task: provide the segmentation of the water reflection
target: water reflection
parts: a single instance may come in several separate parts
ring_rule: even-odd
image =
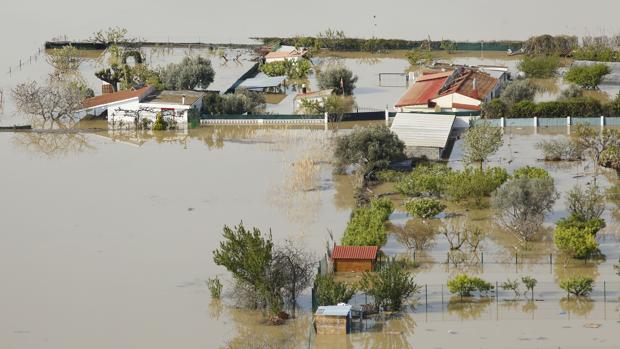
[[[491,303],[491,298],[487,297],[482,297],[478,299],[465,298],[461,299],[461,297],[457,296],[451,297],[447,306],[447,310],[449,315],[453,315],[462,320],[474,320],[480,318],[484,312],[486,312],[488,308]]]
[[[586,297],[564,297],[559,302],[561,309],[567,313],[578,316],[586,316],[591,313],[595,306],[595,302],[590,299]]]
[[[97,148],[90,143],[86,134],[76,132],[68,130],[43,130],[31,132],[18,132],[13,134],[12,142],[15,147],[30,153],[41,154],[48,157],[61,157],[86,151],[93,151]]]

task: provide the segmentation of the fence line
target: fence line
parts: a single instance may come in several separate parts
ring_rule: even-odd
[[[488,119],[478,119],[474,121],[474,124],[481,123],[487,123],[492,126],[499,127],[549,127],[582,125],[601,126],[620,126],[620,117],[608,117],[604,116],[596,117],[580,117],[566,116],[568,117],[547,118],[543,117],[523,118],[510,118]]]

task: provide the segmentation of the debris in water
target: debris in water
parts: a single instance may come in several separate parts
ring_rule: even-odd
[[[448,331],[448,334],[457,334],[457,332],[451,329]]]
[[[587,323],[583,325],[583,327],[588,328],[597,328],[601,327],[601,324],[599,323]]]

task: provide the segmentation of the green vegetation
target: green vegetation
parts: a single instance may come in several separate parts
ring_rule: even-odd
[[[588,45],[586,46],[580,47],[573,52],[573,58],[577,60],[582,60],[604,62],[620,62],[620,52],[612,48],[601,45]]]
[[[555,76],[560,63],[560,60],[558,56],[531,56],[526,55],[522,59],[518,66],[518,69],[526,74],[527,77],[532,78],[549,78]]]
[[[403,171],[387,169],[385,170],[381,170],[377,172],[376,173],[376,177],[378,181],[383,182],[398,182],[407,176],[408,173]]]
[[[560,288],[561,288],[571,295],[579,297],[583,297],[587,296],[592,292],[593,288],[594,281],[591,277],[575,276],[576,277],[571,277],[560,282]]]
[[[407,59],[411,65],[422,65],[431,63],[433,59],[433,55],[432,54],[429,50],[425,50],[420,48],[417,48],[410,51],[405,55]]]
[[[508,280],[499,285],[503,290],[508,291],[512,291],[515,295],[515,299],[518,299],[520,295],[519,288],[520,284],[518,280],[517,279],[513,280],[507,279]]]
[[[582,221],[588,221],[600,219],[605,208],[605,195],[595,183],[587,185],[585,189],[578,185],[575,185],[567,194],[566,203],[571,216]]]
[[[538,280],[534,278],[529,276],[523,276],[521,279],[522,282],[528,291],[529,290],[531,293],[531,298],[533,301],[534,297],[534,289],[537,284]]]
[[[199,56],[187,56],[179,64],[171,63],[163,69],[160,74],[162,83],[164,88],[170,90],[192,90],[198,88],[205,89],[213,82],[215,74],[210,60]]]
[[[576,125],[575,130],[572,134],[572,139],[579,148],[584,150],[585,153],[591,156],[595,163],[601,164],[601,157],[604,151],[613,146],[618,146],[620,143],[620,132],[615,129],[605,128],[600,132],[591,126],[583,125]]]
[[[109,56],[108,63],[110,68],[105,68],[95,72],[95,76],[101,80],[110,84],[115,92],[119,89],[119,83],[121,89],[130,89],[137,85],[149,85],[158,88],[162,87],[160,74],[150,69],[145,63],[141,53],[137,51],[126,49],[114,45],[108,48]],[[133,65],[129,65],[128,58],[133,58]]]
[[[420,196],[424,195],[439,196],[444,192],[444,184],[447,176],[451,173],[451,169],[443,163],[421,163],[415,167],[411,173],[405,175],[396,183],[395,188],[401,194],[409,196]]]
[[[331,305],[335,305],[339,303],[348,303],[355,293],[357,289],[341,282],[335,281],[332,274],[326,275],[317,275],[314,282],[315,288],[315,297],[319,306]]]
[[[464,157],[465,160],[470,163],[478,162],[480,166],[482,170],[484,161],[486,161],[488,157],[498,151],[503,143],[503,138],[502,131],[499,127],[494,127],[485,122],[469,128],[465,133],[463,137],[464,139],[463,144],[465,152]]]
[[[439,200],[430,198],[422,198],[418,199],[411,200],[405,203],[405,209],[410,215],[414,217],[427,218],[431,218],[442,212],[446,207],[446,205],[442,204]]]
[[[602,63],[598,63],[593,65],[573,65],[564,76],[564,80],[578,85],[585,89],[591,89],[589,90],[597,89],[604,75],[608,75],[610,71],[607,65]]]
[[[510,83],[505,87],[501,93],[500,97],[503,103],[509,107],[511,107],[520,102],[527,101],[533,101],[534,97],[538,90],[538,87],[534,83],[527,79],[523,80],[518,80]]]
[[[536,144],[536,148],[542,151],[544,160],[549,161],[559,161],[563,160],[568,161],[574,161],[582,159],[583,155],[583,151],[575,142],[565,139],[560,140],[554,139],[552,140],[544,140]]]
[[[278,61],[269,63],[265,63],[260,66],[259,70],[269,76],[286,76],[290,79],[302,79],[306,77],[312,69],[312,65],[310,61],[306,59],[300,59],[296,61],[290,60]]]
[[[368,127],[360,127],[356,128],[349,134],[341,136],[336,139],[336,144],[334,153],[335,163],[335,171],[338,173],[343,173],[347,166],[355,165],[360,172],[365,177],[369,176],[375,171],[386,169],[392,161],[404,158],[404,144],[388,127],[381,125],[375,125]]]
[[[415,283],[414,277],[397,263],[390,263],[377,272],[373,273],[365,272],[360,281],[360,288],[373,297],[375,305],[379,307],[387,308],[393,311],[401,310],[402,302],[412,295],[418,293],[421,287]]]
[[[351,95],[355,87],[358,77],[353,75],[352,71],[341,65],[328,65],[328,66],[320,70],[317,77],[317,82],[320,89],[334,89],[338,95],[343,95],[347,96]]]
[[[457,294],[461,297],[470,297],[474,291],[478,291],[482,295],[493,289],[493,286],[488,282],[478,277],[470,276],[466,274],[460,274],[453,278],[449,280],[447,284],[448,290],[452,293]]]
[[[560,99],[567,100],[569,100],[575,98],[580,98],[584,96],[584,90],[582,87],[572,84],[570,86],[562,91]]]
[[[215,93],[210,93],[205,96],[203,100],[203,106],[202,111],[204,114],[215,115],[233,115],[256,114],[264,112],[265,103],[265,99],[264,95],[258,92],[251,91],[244,89],[237,89],[235,93],[222,95]]]
[[[594,235],[584,229],[581,229],[575,226],[557,226],[553,236],[554,242],[560,251],[574,258],[585,258],[595,254],[598,250],[598,243]]]
[[[620,170],[620,146],[616,145],[611,145],[601,152],[599,160],[599,165],[606,168],[612,168],[610,169]]]
[[[513,178],[522,178],[541,179],[550,178],[549,173],[545,169],[531,166],[527,165],[529,166],[522,167],[515,170],[513,174]]]
[[[485,103],[482,107],[485,118],[498,118],[502,117],[511,118],[531,118],[535,117],[556,118],[565,118],[566,116],[581,117],[599,117],[602,115],[609,117],[616,117],[620,116],[620,101],[615,101],[603,103],[593,97],[585,97],[563,98],[557,101],[541,102],[537,103],[527,100],[521,101],[511,105],[502,101],[494,100],[494,102]]]
[[[223,288],[223,286],[218,277],[217,276],[213,278],[209,278],[207,281],[207,286],[210,292],[212,300],[213,299],[219,299],[221,296],[221,292]]]
[[[498,119],[504,117],[506,118],[509,117],[509,108],[499,97],[481,105],[481,113],[484,118],[491,119]]]
[[[381,199],[373,199],[369,206],[357,208],[353,210],[352,214],[344,233],[341,243],[346,246],[382,246],[387,241],[386,230],[386,222],[393,211],[393,205],[389,199],[385,198]]]
[[[493,204],[499,215],[500,223],[508,230],[524,241],[531,241],[542,225],[545,215],[552,210],[554,202],[559,196],[555,189],[555,186],[552,178],[531,178],[524,177],[512,179],[502,185],[493,195]]]
[[[578,38],[575,36],[557,35],[559,36],[543,35],[530,37],[523,45],[523,49],[526,54],[531,55],[562,56],[569,56],[578,45]]]
[[[299,111],[303,114],[308,115],[322,115],[327,112],[329,116],[338,118],[351,111],[353,107],[353,98],[334,95],[330,95],[330,96],[321,100],[301,99],[301,107]]]
[[[151,129],[154,131],[164,131],[168,129],[169,125],[167,121],[164,118],[161,112],[156,113],[156,118],[152,125]]]

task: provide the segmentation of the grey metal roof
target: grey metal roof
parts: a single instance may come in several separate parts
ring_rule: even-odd
[[[455,115],[420,113],[397,113],[391,126],[391,130],[404,142],[406,146],[415,147],[422,147],[445,148],[447,142],[455,120]]]
[[[351,310],[351,305],[338,305],[334,306],[319,306],[315,314],[317,315],[334,316],[348,316]]]
[[[283,83],[287,78],[283,76],[270,77],[266,76],[264,77],[260,77],[247,79],[240,84],[237,88],[255,89],[259,89],[272,87],[276,87]]]

